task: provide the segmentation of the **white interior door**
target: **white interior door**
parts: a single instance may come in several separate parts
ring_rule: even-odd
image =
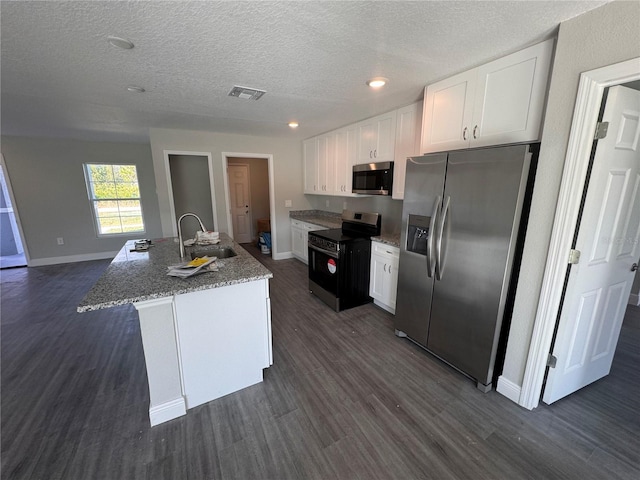
[[[239,243],[248,243],[252,241],[251,229],[250,196],[249,169],[248,165],[232,165],[228,165],[230,205],[234,238]]]
[[[633,265],[640,261],[640,154],[639,150],[640,128],[640,92],[620,86],[610,88],[603,120],[610,122],[607,137],[598,141],[575,248],[581,252],[580,262],[571,268],[558,328],[553,354],[557,359],[556,368],[550,368],[542,400],[549,404],[607,375],[610,370],[634,276]]]

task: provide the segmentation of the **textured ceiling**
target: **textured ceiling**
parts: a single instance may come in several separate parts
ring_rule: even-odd
[[[559,23],[602,5],[605,1],[413,1],[287,1],[166,2],[168,1],[18,1],[1,1],[1,126],[3,134],[68,137],[91,140],[146,142],[150,127],[202,130],[265,136],[308,137],[420,100],[424,85],[553,36]],[[268,91],[259,101],[237,99],[226,96],[234,84]],[[131,51],[114,48],[106,42],[109,35],[129,38],[136,46]],[[371,91],[364,82],[374,76],[384,76],[391,80],[382,91]],[[145,87],[143,95],[127,92],[128,84]],[[295,119],[302,125],[294,132],[286,124]]]

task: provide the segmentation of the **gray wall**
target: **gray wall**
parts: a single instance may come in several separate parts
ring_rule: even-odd
[[[640,2],[630,2],[616,1],[565,22],[560,26],[552,72],[539,161],[528,230],[505,361],[503,377],[521,387],[525,369],[544,271],[572,120],[580,73],[640,56]]]
[[[364,197],[339,197],[315,195],[306,195],[313,209],[341,213],[344,208],[355,211],[372,212],[380,213],[382,217],[381,227],[384,234],[400,234],[402,210],[402,200],[394,200],[389,197],[378,196]]]
[[[257,219],[270,218],[269,203],[269,191],[268,160],[260,158],[228,158],[228,164],[245,164],[249,165],[251,211],[252,221],[251,231],[252,237],[257,239],[258,232],[257,227]]]
[[[169,161],[176,223],[181,215],[188,212],[196,214],[202,221],[207,230],[215,230],[210,183],[208,160],[207,156],[169,155]],[[196,218],[190,217],[183,218],[181,227],[184,239],[194,238],[196,231],[201,230]]]
[[[273,252],[276,259],[280,253],[287,254],[291,249],[289,210],[302,210],[311,208],[309,202],[302,193],[302,145],[299,139],[260,137],[209,132],[151,128],[150,133],[151,147],[156,177],[156,186],[161,215],[162,230],[165,236],[172,235],[173,226],[169,208],[164,151],[199,152],[208,152],[212,154],[214,169],[214,179],[217,214],[220,232],[228,232],[225,192],[224,188],[223,153],[231,153],[230,158],[239,154],[251,156],[258,154],[273,154],[274,176],[275,218],[271,218],[272,230],[276,224],[277,238],[271,240],[277,242]],[[292,208],[285,207],[285,200],[292,200]]]
[[[119,250],[127,239],[139,238],[142,234],[98,238],[88,197],[83,169],[83,162],[136,164],[138,172],[146,231],[144,236],[152,238],[161,236],[160,216],[155,190],[153,166],[149,145],[139,144],[104,143],[70,140],[3,136],[1,146],[15,199],[14,207],[19,214],[31,265],[62,262],[66,256],[85,256],[89,258],[101,258]],[[56,237],[64,237],[64,245],[57,245]]]

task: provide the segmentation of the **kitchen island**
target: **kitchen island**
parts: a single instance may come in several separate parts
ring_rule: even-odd
[[[220,247],[229,247],[238,255],[216,261],[219,270],[203,273],[186,279],[166,276],[167,267],[188,259],[191,251],[199,252],[207,247],[187,247],[187,257],[181,260],[177,240],[172,238],[154,240],[148,251],[134,251],[134,241],[127,242],[77,308],[81,312],[132,304],[138,311],[150,392],[150,421],[152,426],[184,415],[186,410],[262,381],[264,369],[272,365],[271,316],[268,280],[273,274],[224,233],[220,233]]]

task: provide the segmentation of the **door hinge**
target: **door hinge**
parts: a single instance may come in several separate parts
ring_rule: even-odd
[[[581,253],[579,250],[571,249],[569,253],[569,257],[568,262],[570,264],[578,264],[579,262],[580,257]]]
[[[549,353],[547,361],[547,366],[551,368],[555,368],[557,363],[557,357]]]
[[[594,138],[595,140],[604,139],[607,135],[609,124],[609,122],[598,122],[596,128]]]

